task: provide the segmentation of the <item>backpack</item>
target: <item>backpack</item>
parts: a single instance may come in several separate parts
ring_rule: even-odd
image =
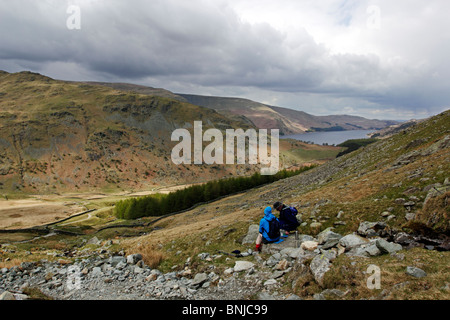
[[[269,229],[267,233],[269,238],[272,239],[276,239],[280,237],[280,224],[277,218],[267,222],[269,223]]]
[[[283,209],[283,215],[284,219],[286,219],[290,226],[295,227],[295,226],[299,226],[300,224],[297,219],[296,217],[298,213],[298,210],[294,207],[287,207]]]

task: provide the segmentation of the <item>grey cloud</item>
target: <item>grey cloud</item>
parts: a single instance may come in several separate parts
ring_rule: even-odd
[[[106,81],[110,79],[140,82],[146,79],[159,79],[160,83],[176,82],[199,87],[251,87],[277,92],[323,94],[339,97],[352,97],[373,103],[407,108],[424,106],[430,103],[441,106],[449,101],[450,95],[439,83],[427,80],[428,68],[422,74],[414,68],[383,64],[379,56],[348,54],[332,55],[324,46],[317,44],[307,31],[298,32],[294,43],[282,32],[265,23],[250,24],[241,20],[226,1],[135,0],[126,2],[118,0],[81,2],[81,30],[70,30],[66,29],[67,3],[55,0],[39,1],[16,0],[12,1],[0,1],[0,29],[9,31],[0,33],[0,67],[34,66],[37,70],[52,70],[61,64],[83,70],[74,70],[71,74],[90,74],[98,78],[84,79]],[[442,73],[448,75],[448,64],[444,63]]]

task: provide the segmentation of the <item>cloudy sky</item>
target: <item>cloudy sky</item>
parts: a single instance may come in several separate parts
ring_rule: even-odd
[[[0,0],[0,70],[11,72],[29,70],[64,80],[83,80],[134,83],[163,88],[180,93],[242,97],[273,105],[305,111],[314,115],[349,114],[380,119],[399,119],[424,118],[448,109],[450,104],[450,0],[151,0]]]

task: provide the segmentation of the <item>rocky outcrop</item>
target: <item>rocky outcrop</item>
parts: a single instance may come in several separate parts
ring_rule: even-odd
[[[129,299],[135,300],[148,299],[173,299],[210,300],[221,299],[230,300],[245,299],[251,296],[263,299],[300,299],[294,295],[284,295],[278,292],[294,270],[301,270],[301,277],[311,276],[324,291],[314,296],[315,299],[341,299],[345,297],[345,292],[327,287],[326,282],[327,273],[334,268],[333,264],[339,255],[367,258],[388,254],[396,254],[403,249],[402,245],[376,235],[375,230],[383,230],[384,223],[363,221],[359,224],[358,232],[343,236],[329,228],[323,231],[316,236],[292,234],[281,243],[264,245],[261,254],[250,249],[239,254],[229,254],[226,259],[234,262],[234,266],[226,269],[217,268],[215,261],[224,255],[210,252],[199,253],[198,259],[208,264],[208,268],[197,271],[191,260],[187,259],[184,265],[176,270],[165,273],[146,266],[140,254],[125,255],[109,253],[106,249],[102,254],[89,255],[74,262],[63,260],[52,262],[46,261],[23,263],[20,266],[0,269],[0,298],[5,299],[28,299],[24,292],[26,288],[37,288],[53,299],[76,300]],[[410,266],[405,272],[410,276],[418,278],[427,276],[423,270]],[[399,232],[393,241],[404,243],[409,235]],[[248,238],[254,239],[254,227],[249,227]]]

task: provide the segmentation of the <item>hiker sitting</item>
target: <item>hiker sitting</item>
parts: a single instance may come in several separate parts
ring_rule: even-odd
[[[260,222],[259,234],[256,241],[256,251],[261,251],[262,248],[262,244],[274,243],[280,241],[280,228],[278,219],[272,214],[272,207],[267,207],[264,211],[264,216]]]
[[[280,202],[276,202],[273,206],[276,210],[280,212],[279,220],[280,224],[280,229],[284,230],[286,235],[295,230],[300,226],[300,224],[296,217],[298,213],[298,211],[296,208],[287,206],[284,204]]]

